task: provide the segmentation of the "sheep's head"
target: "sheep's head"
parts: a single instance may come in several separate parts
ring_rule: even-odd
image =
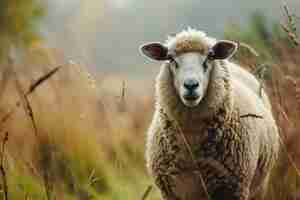
[[[206,94],[210,79],[210,74],[213,67],[213,63],[216,60],[222,60],[231,57],[237,49],[237,44],[233,42],[224,40],[216,42],[216,41],[205,36],[203,32],[188,30],[177,35],[173,38],[169,38],[166,44],[156,43],[150,43],[146,44],[141,47],[141,52],[148,57],[154,60],[161,61],[165,61],[169,63],[170,73],[172,73],[173,83],[178,95],[185,106],[194,107],[198,105]]]

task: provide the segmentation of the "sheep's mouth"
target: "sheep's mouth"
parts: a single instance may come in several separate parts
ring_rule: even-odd
[[[184,95],[184,99],[187,101],[197,101],[199,98],[199,96],[195,94],[191,94],[187,95]]]
[[[182,96],[183,97],[182,100],[185,105],[189,107],[194,107],[198,105],[200,101],[200,96],[195,94],[191,94]]]

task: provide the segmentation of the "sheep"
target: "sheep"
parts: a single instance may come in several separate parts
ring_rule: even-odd
[[[266,190],[271,170],[275,163],[278,156],[279,146],[279,138],[277,126],[272,114],[270,102],[265,92],[259,94],[260,84],[254,76],[229,60],[237,50],[238,46],[234,41],[217,40],[198,30],[189,28],[171,37],[163,44],[158,42],[148,43],[141,46],[141,53],[150,59],[163,62],[156,80],[156,98],[155,110],[152,121],[147,134],[146,151],[147,168],[164,200],[198,200],[202,199],[223,200],[247,200],[262,194]]]

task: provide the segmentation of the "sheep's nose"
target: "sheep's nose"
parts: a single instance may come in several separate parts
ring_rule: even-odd
[[[184,87],[188,90],[192,91],[198,88],[199,86],[199,82],[197,80],[193,79],[188,79],[190,80],[186,80],[184,83]]]

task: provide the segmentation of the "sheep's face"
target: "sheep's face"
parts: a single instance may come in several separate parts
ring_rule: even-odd
[[[210,77],[210,73],[212,66],[206,56],[204,56],[199,53],[193,52],[185,53],[173,58],[169,61],[170,63],[171,72],[173,76],[173,83],[176,90],[180,98],[184,105],[191,107],[197,106],[206,93]]]
[[[173,85],[176,90],[179,97],[184,105],[188,107],[194,107],[198,105],[206,94],[210,79],[210,75],[213,67],[214,60],[221,59],[226,59],[233,55],[237,47],[236,43],[229,41],[219,41],[213,46],[207,54],[202,53],[197,51],[185,52],[181,54],[172,54],[167,47],[162,44],[158,43],[152,43],[142,46],[141,50],[143,54],[155,60],[169,62],[170,70],[172,74],[173,78]]]

